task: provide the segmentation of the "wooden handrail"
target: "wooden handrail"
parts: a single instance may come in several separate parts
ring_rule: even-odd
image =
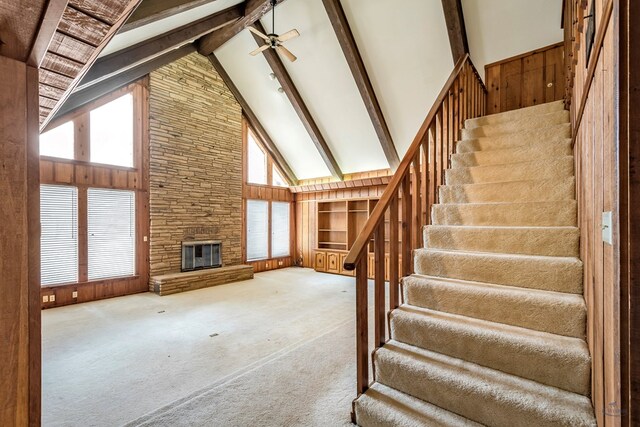
[[[440,107],[451,90],[453,85],[465,64],[469,59],[469,54],[459,59],[448,79],[435,101],[399,166],[374,209],[363,229],[354,243],[345,260],[344,264],[344,268],[351,271],[355,269],[357,263],[365,253],[372,235],[377,227],[383,219],[385,213],[389,207],[392,199],[397,192],[405,176],[410,170],[412,162],[420,148],[427,132],[435,118]],[[474,67],[475,74],[479,77]],[[484,91],[487,92],[483,84]]]
[[[431,207],[439,201],[438,187],[444,183],[445,172],[449,165],[466,119],[483,115],[486,110],[486,88],[467,54],[456,63],[453,70],[428,113],[410,147],[345,259],[344,266],[345,270],[355,270],[356,284],[356,344],[357,366],[357,395],[364,393],[369,386],[369,375],[371,359],[369,353],[369,307],[373,307],[373,323],[374,351],[385,344],[388,336],[389,317],[386,307],[386,290],[385,281],[389,281],[389,310],[393,310],[399,306],[401,295],[399,287],[400,278],[412,274],[412,251],[423,246],[422,227],[432,222]],[[368,284],[371,277],[374,285],[373,304],[369,304]]]

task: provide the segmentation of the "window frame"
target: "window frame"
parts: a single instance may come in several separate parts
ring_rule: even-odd
[[[246,118],[243,117],[243,158],[242,162],[243,168],[243,183],[250,186],[271,187],[281,189],[288,189],[292,186],[287,176],[272,157],[264,143],[253,130],[248,123]],[[250,182],[248,178],[249,174],[249,160],[248,156],[249,144],[249,134],[265,155],[266,161],[266,184]],[[286,184],[285,186],[275,185],[273,183],[273,170],[276,170]]]

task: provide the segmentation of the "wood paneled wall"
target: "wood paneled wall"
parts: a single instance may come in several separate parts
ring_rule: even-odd
[[[565,94],[564,59],[564,42],[555,44],[494,63],[485,66],[485,80],[488,92],[487,107],[487,114],[492,114],[563,99]]]
[[[607,7],[611,13],[612,0],[593,0],[586,2],[569,0],[565,2],[565,33],[567,37],[566,67],[571,95],[571,113],[575,145],[574,150],[576,166],[576,187],[581,235],[581,258],[584,263],[584,294],[587,305],[587,339],[592,357],[592,399],[599,426],[624,426],[624,414],[629,411],[629,406],[624,402],[621,387],[621,353],[620,316],[620,273],[619,205],[616,171],[619,167],[617,127],[618,114],[616,100],[618,64],[617,59],[617,27],[615,14],[607,15]],[[578,25],[575,17],[588,15],[583,7],[590,7],[592,1],[596,1],[596,41],[590,59],[586,58],[586,25]],[[613,212],[613,244],[603,242],[603,212]],[[600,37],[601,47],[597,44]]]

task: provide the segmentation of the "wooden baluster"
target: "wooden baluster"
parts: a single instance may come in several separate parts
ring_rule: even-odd
[[[449,168],[449,152],[450,148],[449,143],[449,133],[450,129],[449,118],[449,98],[445,97],[443,101],[441,109],[443,117],[443,153],[444,161],[443,166],[445,169]]]
[[[374,329],[375,343],[376,348],[383,346],[386,340],[385,337],[386,302],[385,293],[385,224],[384,220],[376,227],[374,246],[375,271],[374,280],[374,289],[375,325]]]
[[[459,124],[459,77],[454,82],[452,91],[453,97],[452,102],[453,120],[452,124],[453,130],[453,135],[454,145],[460,139]]]
[[[421,159],[421,186],[420,190],[422,205],[421,212],[422,210],[422,223],[426,225],[430,223],[429,204],[429,168],[428,145],[428,131],[422,142]]]
[[[368,327],[368,268],[367,264],[368,258],[366,251],[361,257],[356,266],[356,334],[357,380],[357,394],[359,395],[365,392],[369,385],[369,375],[368,336],[369,332]]]
[[[409,276],[412,272],[412,266],[413,264],[411,242],[412,242],[412,226],[411,215],[412,205],[410,173],[407,173],[402,182],[402,255],[402,277]]]
[[[412,192],[413,194],[413,231],[414,229],[412,244],[413,249],[422,248],[421,238],[420,238],[422,227],[422,212],[421,189],[420,155],[419,149],[413,160],[414,173],[412,182],[413,188]]]
[[[437,164],[436,141],[436,126],[435,121],[431,124],[428,132],[429,136],[429,151],[430,161],[429,186],[430,184],[429,193],[429,205],[428,207],[431,211],[431,207],[439,201],[439,195],[437,183]]]
[[[444,184],[444,179],[446,167],[446,153],[444,152],[444,148],[443,117],[443,113],[442,109],[439,109],[436,115],[436,150],[438,171],[437,178],[437,183],[436,192],[440,186]]]
[[[399,267],[399,252],[398,229],[400,225],[398,219],[398,194],[396,193],[392,199],[390,205],[390,231],[389,242],[390,246],[389,255],[389,289],[390,309],[394,309],[398,307],[399,303],[398,293],[399,281],[398,269]]]

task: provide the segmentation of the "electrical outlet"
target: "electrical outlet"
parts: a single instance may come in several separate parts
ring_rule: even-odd
[[[267,269],[270,268],[270,264],[268,263],[266,263],[266,267]]]
[[[283,264],[283,261],[279,261],[278,264],[280,266],[284,265]]]
[[[55,295],[50,295],[49,300],[51,302],[55,302]]]
[[[76,298],[78,297],[78,293],[77,291],[73,291],[72,294],[72,298]]]
[[[49,301],[49,297],[50,296],[46,295],[42,297],[44,303],[50,302]]]

